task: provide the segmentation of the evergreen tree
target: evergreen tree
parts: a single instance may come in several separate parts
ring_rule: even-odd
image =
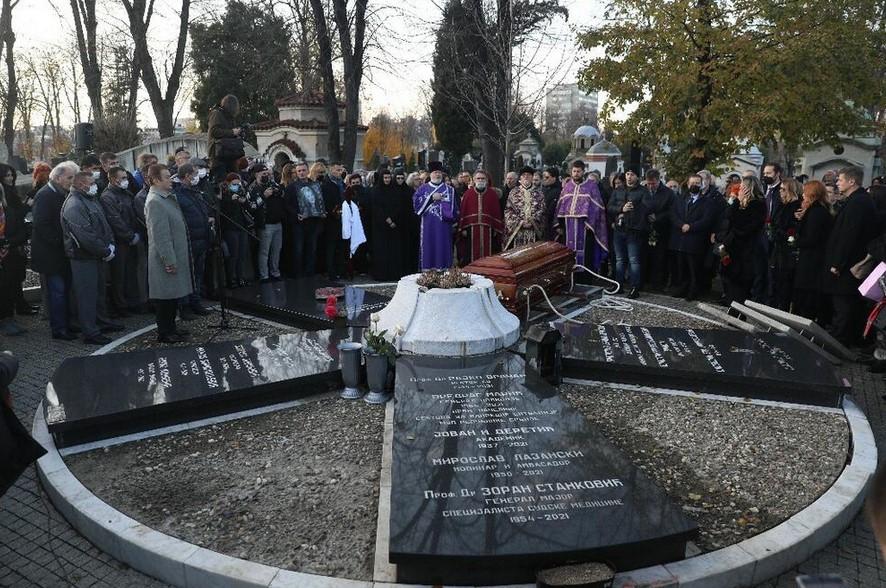
[[[252,123],[277,118],[276,99],[293,92],[295,77],[292,66],[289,25],[284,19],[259,6],[236,0],[230,0],[220,20],[205,24],[198,22],[191,25],[192,44],[191,55],[197,81],[191,107],[205,130],[210,108],[226,94],[236,95],[240,102],[240,121]]]

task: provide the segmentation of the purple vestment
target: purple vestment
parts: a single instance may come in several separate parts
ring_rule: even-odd
[[[596,182],[588,180],[581,184],[576,184],[570,179],[563,186],[557,207],[557,217],[562,220],[565,233],[565,244],[576,252],[576,263],[597,271],[608,255],[608,242],[605,207]],[[587,232],[590,232],[592,241],[588,239]]]
[[[450,186],[444,183],[437,185],[426,183],[418,188],[413,196],[414,210],[421,220],[420,237],[420,270],[451,267],[453,259],[452,232],[452,225],[458,218],[454,189]],[[440,194],[444,197],[437,202],[432,199],[435,194]]]

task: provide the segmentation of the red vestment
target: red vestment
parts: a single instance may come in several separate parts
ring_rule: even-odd
[[[458,229],[462,235],[460,240],[463,253],[460,257],[468,263],[480,258],[498,253],[501,249],[501,237],[504,231],[504,225],[498,195],[493,189],[488,188],[481,194],[472,186],[463,194],[460,205],[460,213]]]

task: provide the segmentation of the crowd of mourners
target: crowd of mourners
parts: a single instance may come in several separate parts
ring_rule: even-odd
[[[27,266],[40,275],[45,308],[53,338],[99,344],[110,342],[106,334],[124,328],[116,319],[136,313],[155,313],[160,340],[177,343],[189,335],[176,321],[209,313],[202,300],[221,298],[228,289],[320,274],[331,281],[363,273],[386,283],[419,270],[470,264],[473,260],[538,241],[557,240],[574,250],[580,268],[612,278],[631,299],[651,290],[691,299],[720,296],[722,302],[753,300],[813,319],[848,346],[860,344],[870,306],[858,292],[860,283],[886,255],[886,187],[875,177],[867,190],[861,170],[852,167],[826,173],[821,180],[785,176],[777,163],[727,178],[721,187],[705,169],[680,182],[662,177],[657,170],[628,168],[604,178],[577,160],[566,170],[524,168],[507,173],[500,188],[485,170],[449,175],[440,162],[430,162],[426,170],[412,173],[384,166],[371,173],[349,173],[340,162],[277,161],[275,165],[247,159],[238,151],[237,102],[229,95],[210,113],[208,159],[197,159],[181,147],[161,164],[156,154],[142,153],[134,170],[122,168],[113,152],[85,156],[79,163],[35,164],[31,188],[19,194],[15,169],[0,165],[0,333],[11,336],[24,332],[14,316],[39,312],[22,296]]]

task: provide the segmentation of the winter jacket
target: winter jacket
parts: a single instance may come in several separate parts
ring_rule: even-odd
[[[101,194],[100,203],[105,213],[105,217],[113,232],[116,242],[128,244],[132,242],[135,234],[135,215],[133,207],[133,198],[130,192],[109,184],[107,189]]]
[[[200,252],[208,250],[211,244],[212,236],[209,222],[210,212],[208,204],[200,190],[180,184],[174,191],[187,226],[192,250],[196,252]]]
[[[632,188],[625,186],[614,191],[609,201],[607,208],[608,220],[615,230],[627,230],[644,232],[648,230],[648,216],[651,212],[652,206],[652,196],[648,190],[638,184]],[[627,213],[622,212],[624,205],[629,201],[634,204],[634,210]],[[620,224],[618,220],[621,215],[624,215],[624,221]]]
[[[72,259],[87,260],[100,260],[110,255],[111,247],[115,242],[112,230],[106,219],[104,212],[97,196],[91,196],[80,191],[72,189],[62,208],[62,225],[64,236],[64,246],[67,257]]]

